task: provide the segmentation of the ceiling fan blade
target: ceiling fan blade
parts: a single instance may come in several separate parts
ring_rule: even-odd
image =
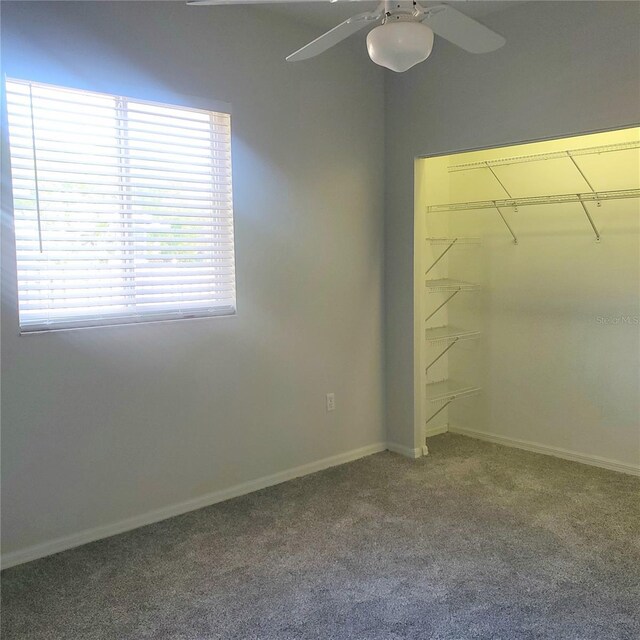
[[[435,34],[449,41],[468,52],[473,53],[487,53],[502,47],[506,41],[504,37],[448,5],[439,5],[434,7],[429,7],[425,12],[425,18],[421,21],[431,28]]]
[[[385,12],[381,9],[376,9],[375,11],[358,14],[346,20],[293,53],[286,57],[286,61],[301,61],[316,56],[332,47],[361,29],[372,24],[380,19]]]
[[[286,3],[311,3],[326,2],[326,0],[187,0],[185,4],[193,6],[222,5],[237,5]],[[333,2],[343,2],[347,1],[352,2],[358,0],[330,0]]]

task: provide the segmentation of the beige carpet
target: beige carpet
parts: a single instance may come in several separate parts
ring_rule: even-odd
[[[383,453],[6,571],[2,575],[2,639],[7,640],[241,639],[245,640],[368,639],[637,640],[640,636],[640,479],[448,434],[430,440],[431,456],[417,461]]]

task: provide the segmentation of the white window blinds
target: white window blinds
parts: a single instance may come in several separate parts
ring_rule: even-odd
[[[20,328],[24,331],[234,314],[235,306],[230,114],[150,103],[119,96],[81,91],[16,80],[6,80],[15,222]]]

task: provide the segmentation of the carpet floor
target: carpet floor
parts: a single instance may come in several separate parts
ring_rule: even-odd
[[[446,434],[429,440],[431,456],[415,461],[385,452],[2,572],[2,640],[108,640],[148,639],[194,640],[471,639],[522,640],[637,640],[640,636],[640,479],[549,457]]]

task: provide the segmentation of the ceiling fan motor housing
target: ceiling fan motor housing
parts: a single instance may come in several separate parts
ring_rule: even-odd
[[[422,20],[424,16],[424,11],[415,1],[392,1],[386,0],[384,3],[384,14],[383,23],[387,21],[405,21]]]
[[[367,37],[367,50],[372,61],[379,65],[390,69],[396,72],[403,72],[428,58],[432,50],[434,38],[434,32],[427,26],[422,24],[423,10],[418,8],[415,2],[385,2],[385,13],[382,24],[370,31]]]

